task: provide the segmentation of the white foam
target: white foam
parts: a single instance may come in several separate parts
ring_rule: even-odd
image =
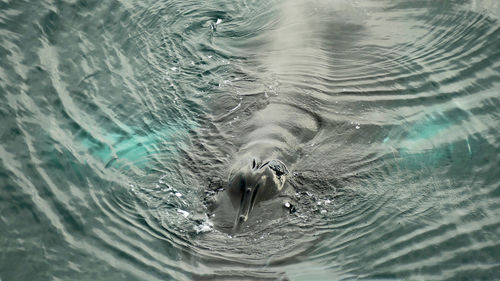
[[[213,230],[213,224],[209,221],[205,221],[200,225],[196,225],[194,229],[195,229],[196,233],[200,233],[209,232]]]
[[[179,209],[177,209],[177,212],[181,214],[186,218],[189,216],[189,212]]]

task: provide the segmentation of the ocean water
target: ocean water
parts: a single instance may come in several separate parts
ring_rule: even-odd
[[[44,0],[38,1],[2,0],[0,10],[0,280],[484,280],[500,280],[500,2],[493,0],[458,0],[424,1],[392,0],[208,1]],[[267,216],[265,203],[255,208],[253,220],[232,236],[217,228],[217,218],[208,216],[204,199],[213,182],[225,182],[234,159],[246,145],[268,140],[278,146],[292,174],[288,182],[296,212],[280,216]]]

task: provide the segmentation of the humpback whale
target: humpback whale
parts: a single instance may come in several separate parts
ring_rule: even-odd
[[[296,25],[296,19],[302,16],[309,2],[304,3],[286,2],[280,9],[280,20],[275,29],[269,30],[265,37],[268,41],[258,51],[248,50],[256,53],[256,62],[260,70],[266,70],[261,77],[265,80],[269,78],[276,83],[276,91],[269,96],[266,91],[260,92],[252,88],[247,95],[239,94],[239,104],[228,112],[221,113],[222,118],[219,122],[228,121],[221,128],[227,128],[231,136],[238,136],[232,141],[237,150],[231,156],[232,162],[227,165],[227,180],[211,191],[215,195],[208,198],[208,213],[215,225],[220,225],[219,229],[235,232],[244,224],[251,226],[282,217],[291,212],[295,194],[294,189],[290,181],[290,171],[299,167],[298,160],[308,155],[308,151],[315,145],[315,138],[323,125],[322,117],[316,112],[321,106],[323,95],[315,96],[303,79],[297,80],[295,73],[308,73],[324,63],[316,48],[310,48],[316,33],[310,32],[315,20],[306,21],[307,25]],[[235,125],[225,125],[241,118],[242,122]],[[311,61],[311,58],[318,58],[318,61]],[[225,104],[226,100],[221,100],[221,104]]]
[[[303,146],[315,136],[320,127],[320,120],[315,114],[301,107],[291,104],[274,102],[256,113],[247,121],[245,126],[239,128],[243,133],[239,139],[241,143],[226,171],[227,179],[212,183],[205,199],[208,214],[215,226],[224,232],[235,233],[240,229],[242,225],[253,226],[257,223],[281,218],[294,211],[294,189],[290,182],[291,175],[290,168],[294,166],[298,159],[302,154]]]

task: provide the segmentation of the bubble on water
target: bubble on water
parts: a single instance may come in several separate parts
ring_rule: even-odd
[[[360,129],[360,126],[358,125],[357,124],[355,128],[357,129]]]
[[[327,210],[323,209],[319,212],[322,214],[326,214],[327,212]]]

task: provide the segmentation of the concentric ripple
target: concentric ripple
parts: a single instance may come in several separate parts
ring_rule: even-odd
[[[430,280],[496,280],[500,274],[500,159],[500,96],[500,5],[495,1],[380,1],[376,0],[226,1],[73,1],[4,1],[0,3],[0,140],[0,280],[340,280],[389,279]],[[216,228],[217,217],[208,217],[205,200],[214,187],[223,187],[231,164],[243,146],[261,141],[277,143],[292,173],[288,186],[294,211],[280,217],[273,213],[280,201],[259,204],[240,232],[230,236]]]

